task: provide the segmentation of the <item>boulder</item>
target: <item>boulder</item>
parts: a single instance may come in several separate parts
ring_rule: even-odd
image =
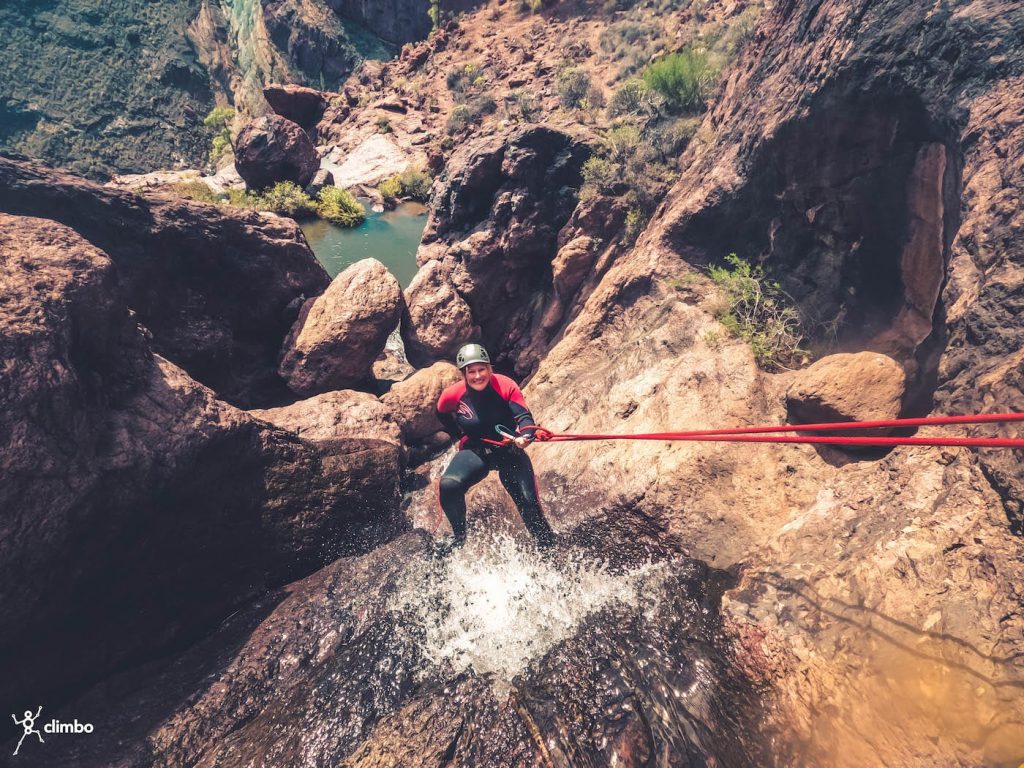
[[[308,195],[315,198],[325,187],[334,186],[334,178],[331,172],[324,168],[319,168],[311,181],[305,190]]]
[[[315,445],[321,452],[324,470],[359,493],[358,514],[366,520],[366,529],[379,528],[382,536],[393,534],[395,523],[394,512],[399,502],[399,482],[405,459],[402,430],[388,407],[371,394],[348,390],[339,390],[320,394],[284,407],[249,411],[251,415],[294,433],[300,438]]]
[[[272,583],[306,574],[336,554],[374,545],[398,512],[395,493],[383,494],[380,474],[362,476],[367,451],[380,451],[380,435],[351,440],[344,460],[325,461],[322,448],[257,420],[221,400],[171,362],[150,352],[148,335],[125,304],[128,295],[112,258],[78,233],[51,220],[0,214],[0,359],[5,360],[0,399],[0,635],[0,705],[21,710],[27,697],[56,701],[119,666],[151,658],[213,626],[241,600]],[[399,429],[392,425],[389,437],[393,445]],[[380,421],[388,422],[386,410],[379,406]]]
[[[309,247],[298,225],[289,218],[228,209],[172,198],[109,189],[42,164],[0,157],[0,211],[49,219],[71,227],[114,261],[124,299],[152,336],[152,349],[189,372],[190,376],[215,390],[217,396],[243,408],[272,404],[290,394],[277,373],[279,351],[294,319],[285,310],[297,297],[318,295],[330,284],[330,278]]]
[[[878,353],[865,351],[859,353],[830,355],[799,372],[785,395],[791,423],[816,423],[894,419],[899,417],[906,386],[906,377],[902,366],[891,358]],[[887,434],[892,430],[882,429],[873,434]],[[848,434],[871,434],[860,429]]]
[[[439,261],[428,261],[416,274],[405,292],[405,309],[402,317],[401,332],[408,360],[415,365],[424,366],[440,359],[453,359],[459,347],[470,339],[479,337],[479,328],[475,324],[469,306],[449,280],[445,266]]]
[[[389,335],[398,326],[403,306],[402,291],[396,278],[376,259],[365,259],[349,267],[338,275],[322,295],[305,303],[285,343],[279,368],[280,374],[295,393],[306,396],[343,388],[364,380],[370,376],[373,362],[383,348]]]
[[[307,131],[312,130],[323,116],[328,103],[324,94],[315,89],[293,84],[269,84],[263,88],[263,95],[276,114],[295,123]]]
[[[552,263],[552,283],[556,297],[564,299],[572,296],[579,287],[592,267],[600,246],[599,241],[592,237],[585,235],[581,235],[568,242],[559,249]]]
[[[299,125],[278,115],[267,115],[252,120],[244,125],[235,139],[235,168],[251,189],[263,189],[277,182],[290,181],[301,187],[307,186],[320,166],[320,158],[311,140]]]
[[[441,361],[418,371],[405,380],[395,383],[381,399],[399,423],[404,439],[409,442],[422,442],[443,428],[435,414],[435,405],[443,389],[451,384],[461,380],[461,373],[452,363]]]

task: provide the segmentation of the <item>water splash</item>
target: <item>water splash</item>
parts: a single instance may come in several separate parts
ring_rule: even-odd
[[[655,600],[660,590],[651,588],[650,577],[661,565],[646,564],[624,572],[612,570],[580,553],[559,551],[557,561],[507,535],[497,534],[490,538],[478,538],[440,562],[424,562],[422,567],[411,568],[389,606],[401,617],[402,630],[415,636],[424,661],[421,677],[436,673],[457,675],[470,670],[480,675],[493,675],[496,682],[509,682],[526,671],[531,661],[540,658],[556,644],[571,637],[587,616],[615,603],[641,607]]]

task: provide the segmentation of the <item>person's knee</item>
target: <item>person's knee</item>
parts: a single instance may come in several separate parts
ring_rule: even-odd
[[[439,491],[442,497],[450,497],[459,495],[465,493],[466,488],[463,482],[455,477],[444,476],[439,479]]]

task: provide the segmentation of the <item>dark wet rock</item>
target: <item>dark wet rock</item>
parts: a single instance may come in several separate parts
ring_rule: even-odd
[[[316,445],[322,457],[323,470],[348,487],[353,507],[358,507],[369,528],[375,528],[379,533],[366,536],[367,540],[391,537],[399,526],[395,515],[399,499],[399,482],[405,461],[405,451],[402,431],[391,410],[371,394],[347,390],[339,390],[318,395],[284,407],[249,411],[250,415],[270,422],[278,427],[295,433],[303,440]]]
[[[362,473],[376,441],[367,435],[347,446],[348,460],[251,417],[220,400],[176,366],[150,352],[148,338],[124,302],[128,296],[113,260],[70,228],[46,219],[0,215],[0,257],[4,261],[0,335],[5,371],[0,396],[0,597],[4,619],[0,633],[0,703],[20,711],[26,698],[56,702],[116,669],[152,658],[195,639],[241,602],[272,584],[299,577],[344,552],[361,551],[395,531],[380,521],[398,519],[393,474],[390,497],[372,483],[384,473]]]
[[[284,56],[290,65],[289,80],[325,90],[339,87],[359,62],[360,55],[350,40],[344,24],[325,2],[310,2],[306,0],[262,0],[259,6],[271,44]],[[281,73],[272,70],[263,76],[267,79]],[[295,120],[304,128],[312,127],[305,122]]]
[[[235,167],[250,189],[263,189],[281,181],[289,181],[303,188],[309,184],[320,165],[320,158],[312,142],[299,125],[278,115],[268,115],[251,120],[240,129],[234,143]]]
[[[576,206],[576,192],[582,181],[581,167],[591,153],[587,143],[563,131],[545,126],[532,126],[470,143],[449,160],[445,176],[433,198],[434,203],[417,258],[421,266],[437,260],[459,299],[469,307],[474,323],[481,328],[481,340],[491,351],[496,362],[513,364],[521,375],[536,361],[525,352],[533,344],[532,329],[538,321],[536,304],[551,287],[551,265],[557,250],[558,234]],[[422,333],[415,317],[406,338]]]
[[[307,131],[315,127],[318,121],[322,118],[327,105],[327,99],[323,93],[312,88],[290,84],[271,84],[264,87],[263,94],[276,114],[297,124]]]
[[[786,400],[790,421],[794,423],[819,423],[849,421],[889,420],[899,417],[905,392],[906,377],[902,367],[891,358],[873,351],[853,354],[838,354],[825,357],[798,373],[786,394]],[[884,428],[880,430],[840,432],[835,434],[888,434],[892,430]]]
[[[103,720],[112,726],[91,740],[65,741],[51,754],[53,767],[111,764],[225,766],[275,762],[356,765],[440,764],[445,761],[474,766],[558,764],[572,758],[594,765],[617,765],[632,756],[658,754],[679,765],[757,765],[765,757],[756,739],[756,706],[735,706],[737,699],[751,700],[742,680],[731,673],[728,652],[718,645],[717,608],[723,576],[676,554],[664,556],[648,575],[629,575],[636,562],[623,566],[623,601],[612,600],[565,630],[565,637],[546,646],[541,623],[516,630],[543,651],[512,678],[457,670],[427,660],[424,627],[406,601],[435,600],[439,618],[459,605],[448,603],[443,565],[427,561],[428,539],[421,533],[410,533],[367,556],[343,559],[239,612],[216,633],[174,659],[115,677],[66,709],[87,708],[99,719],[115,697],[123,709],[138,713],[133,720]],[[555,579],[555,571],[527,551],[483,551],[484,569],[526,567]],[[572,564],[554,589],[573,591]],[[565,599],[532,589],[528,600]],[[581,568],[601,552],[578,555]],[[471,560],[461,560],[456,569],[480,567]],[[639,554],[624,541],[616,543]]]
[[[377,259],[364,259],[341,272],[321,296],[307,301],[283,346],[279,372],[293,391],[303,396],[351,386],[368,378],[377,355],[382,351],[388,336],[398,325],[403,306],[401,289],[395,277]]]

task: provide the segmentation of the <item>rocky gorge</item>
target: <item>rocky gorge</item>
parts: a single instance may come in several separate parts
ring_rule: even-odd
[[[561,541],[549,560],[522,543],[521,524],[495,477],[473,489],[470,548],[441,563],[428,558],[429,538],[445,532],[432,487],[448,454],[431,406],[456,373],[447,361],[464,338],[484,341],[501,369],[517,377],[539,423],[556,432],[617,433],[837,419],[1024,410],[1018,313],[1024,222],[1024,10],[1009,0],[910,5],[894,0],[826,0],[767,7],[679,161],[679,176],[633,240],[624,231],[630,203],[613,189],[580,197],[586,163],[602,146],[586,125],[498,125],[452,150],[435,182],[415,280],[405,291],[372,259],[328,280],[291,219],[102,187],[36,162],[0,157],[0,251],[4,262],[0,519],[4,597],[2,701],[15,713],[38,700],[61,719],[90,718],[92,737],[55,739],[7,761],[61,766],[426,765],[1012,766],[1024,763],[1024,558],[1020,451],[909,446],[861,454],[827,446],[610,441],[539,444],[530,448],[546,512]],[[799,370],[764,370],[748,343],[722,332],[719,291],[707,270],[733,251],[762,265],[816,324],[809,335],[820,360]],[[345,117],[324,111],[319,135],[371,121],[378,106],[353,104]],[[405,360],[387,338],[399,326]]]

